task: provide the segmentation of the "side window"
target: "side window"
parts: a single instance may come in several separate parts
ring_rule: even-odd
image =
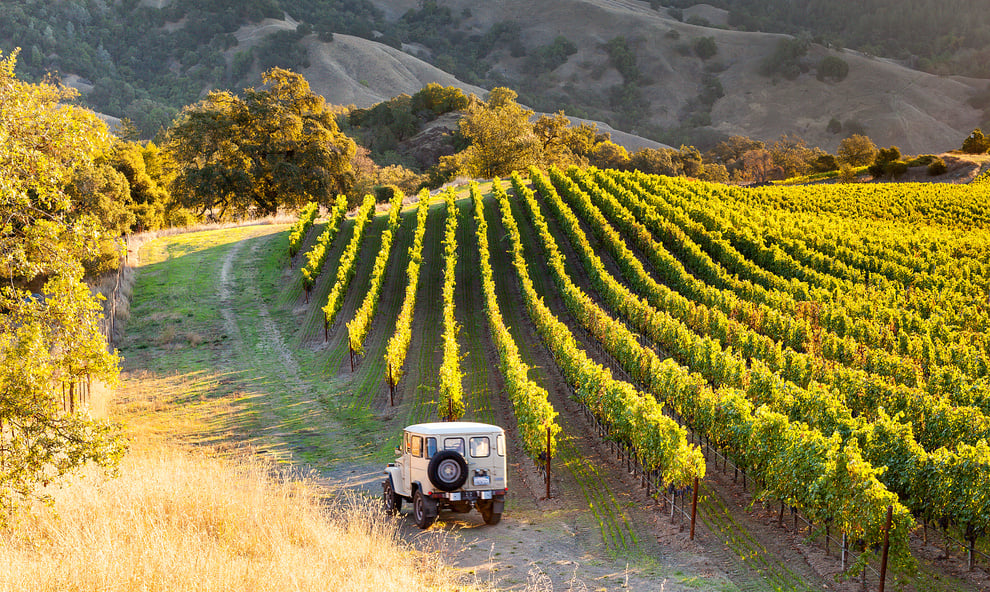
[[[453,437],[449,438],[444,438],[444,450],[452,450],[456,451],[463,456],[465,453],[465,448],[464,439],[460,437]]]
[[[437,441],[435,437],[427,437],[426,440],[426,458],[429,459],[435,455],[437,451]]]
[[[411,438],[411,452],[413,456],[418,457],[422,457],[423,453],[422,448],[422,443],[423,437],[414,434]]]
[[[497,454],[500,456],[505,456],[505,444],[504,435],[499,434],[496,439],[496,444]]]
[[[469,439],[470,455],[474,458],[487,458],[490,454],[490,439],[486,436],[482,436],[480,437],[472,437]]]

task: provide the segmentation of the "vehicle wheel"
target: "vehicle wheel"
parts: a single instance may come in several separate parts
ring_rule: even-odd
[[[485,523],[489,525],[494,525],[499,523],[503,513],[494,511],[494,503],[490,501],[486,502],[480,502],[477,507],[482,516]]]
[[[438,515],[436,503],[432,500],[423,495],[421,489],[417,489],[413,496],[413,513],[417,526],[422,529],[429,528],[436,520]]]
[[[467,463],[459,453],[453,450],[444,450],[435,455],[429,463],[427,473],[432,484],[442,491],[452,491],[461,487],[466,481],[468,474]]]
[[[384,509],[387,514],[394,515],[398,513],[401,509],[402,501],[402,497],[395,493],[391,477],[387,477],[383,483],[383,503]]]

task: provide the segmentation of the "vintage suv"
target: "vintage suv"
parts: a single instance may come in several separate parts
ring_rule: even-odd
[[[501,427],[487,424],[468,422],[436,422],[411,425],[404,429],[402,447],[396,449],[397,461],[386,466],[383,484],[384,508],[393,515],[399,511],[403,500],[412,501],[414,519],[420,528],[428,528],[437,519],[440,509],[449,509],[464,513],[469,512],[473,506],[479,510],[486,524],[498,524],[503,510],[507,486],[505,433]]]

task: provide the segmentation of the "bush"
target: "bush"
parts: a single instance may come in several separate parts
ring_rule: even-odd
[[[703,60],[706,60],[716,55],[718,50],[715,41],[713,37],[701,37],[694,40],[693,44],[693,48],[696,55]]]
[[[765,58],[760,64],[759,73],[764,76],[771,77],[779,74],[788,79],[796,78],[802,71],[800,60],[807,53],[810,43],[806,40],[795,38],[793,39],[781,39],[777,44],[773,53]]]
[[[839,170],[839,163],[835,156],[828,154],[819,155],[812,164],[812,169],[816,172],[826,172]]]
[[[873,142],[865,135],[857,134],[852,134],[840,142],[837,155],[840,161],[849,163],[852,167],[866,165],[871,163],[877,156],[877,149]],[[848,130],[848,123],[846,127]]]
[[[927,154],[929,155],[919,155],[914,158],[907,161],[909,167],[925,166],[929,165],[937,158],[933,155]]]
[[[986,153],[990,148],[990,139],[987,138],[979,128],[976,128],[964,141],[962,145],[962,152],[969,154],[979,154]]]
[[[930,176],[936,176],[941,175],[947,172],[947,167],[945,161],[941,158],[934,158],[928,166],[927,171]]]
[[[400,190],[397,186],[388,184],[374,187],[374,192],[376,203],[389,203]]]
[[[818,67],[818,79],[823,81],[827,79],[831,80],[835,82],[840,82],[847,77],[849,69],[848,63],[841,59],[834,56],[826,56],[821,62]]]

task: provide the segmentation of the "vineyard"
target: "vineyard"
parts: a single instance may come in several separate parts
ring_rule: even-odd
[[[990,185],[871,184],[744,188],[593,168],[543,171],[534,168],[507,179],[393,199],[377,213],[370,197],[348,218],[339,199],[321,220],[311,204],[286,236],[301,345],[317,352],[335,406],[364,412],[396,430],[405,423],[464,418],[506,425],[513,448],[552,496],[569,494],[561,480],[571,481],[600,526],[601,546],[613,552],[643,552],[643,530],[617,502],[617,487],[585,457],[581,442],[596,440],[672,520],[679,511],[686,523],[700,482],[702,525],[742,556],[733,516],[720,508],[712,472],[732,472],[733,487],[754,501],[749,510],[806,523],[809,543],[841,559],[841,576],[875,582],[887,570],[908,587],[930,580],[929,546],[962,557],[968,570],[986,569],[990,546],[990,235],[985,211]],[[804,589],[789,567],[752,551],[749,577],[777,589]]]

